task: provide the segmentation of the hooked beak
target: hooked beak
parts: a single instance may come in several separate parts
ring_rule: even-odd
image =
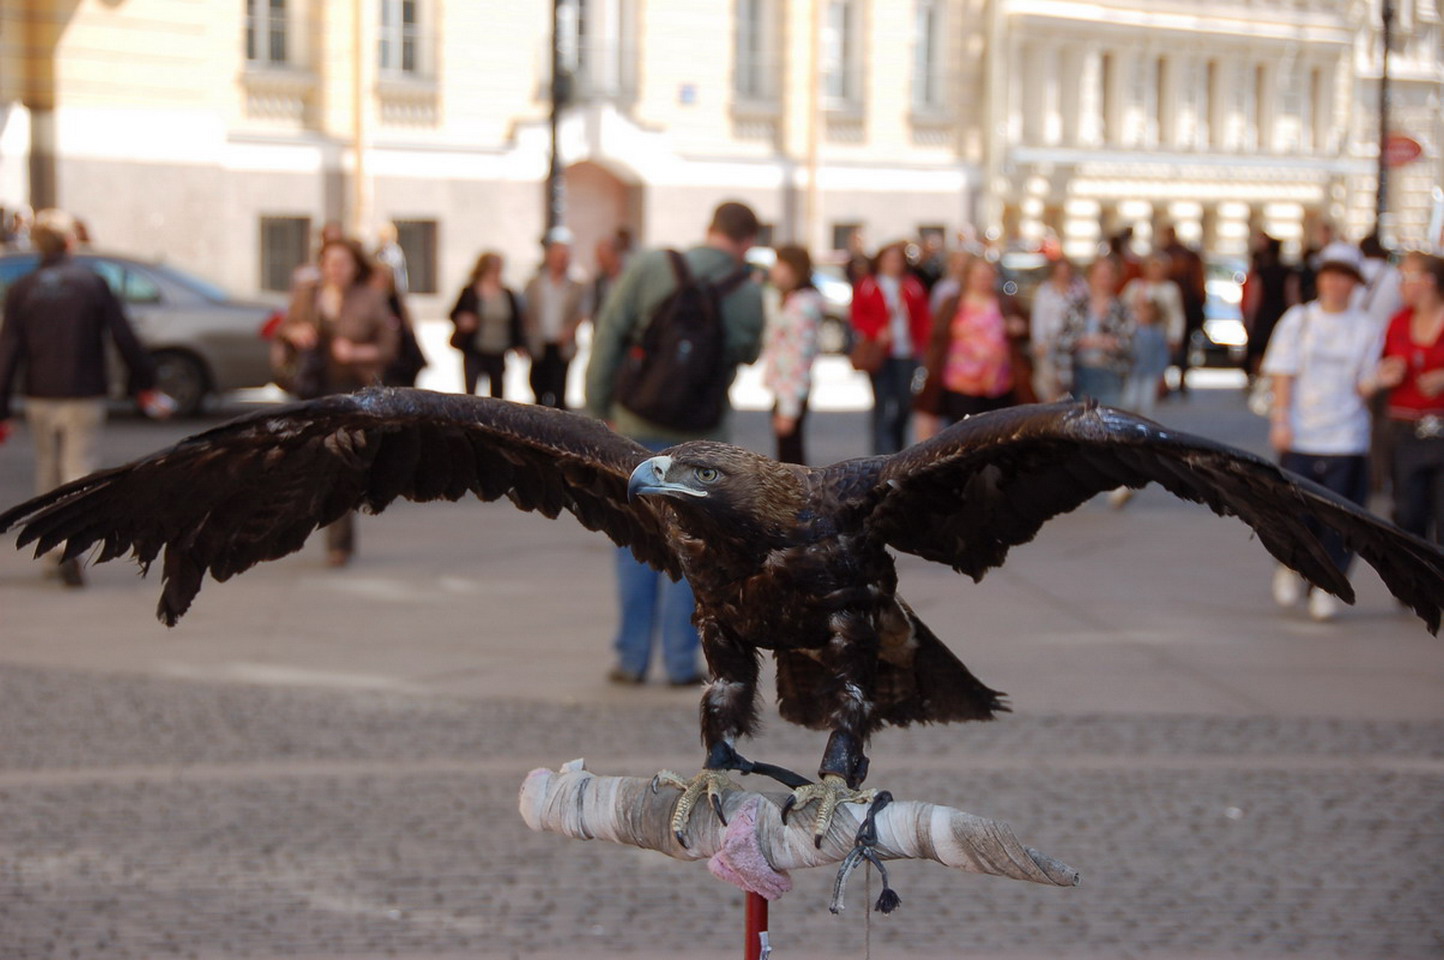
[[[636,467],[629,478],[628,489],[628,500],[631,501],[642,495],[649,495],[705,497],[706,493],[688,485],[667,480],[667,476],[674,462],[670,456],[660,455],[644,461]]]

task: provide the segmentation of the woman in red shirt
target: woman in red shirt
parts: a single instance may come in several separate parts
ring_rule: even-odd
[[[1395,505],[1394,520],[1400,527],[1419,536],[1444,544],[1444,259],[1419,252],[1406,255],[1401,268],[1401,294],[1407,307],[1392,318],[1386,337],[1383,357],[1376,375],[1378,387],[1391,389],[1386,408],[1392,444],[1392,480]]]
[[[874,455],[894,453],[906,446],[914,380],[920,356],[930,342],[931,324],[926,292],[920,282],[908,273],[904,244],[898,241],[882,248],[875,257],[872,274],[861,279],[855,287],[851,310],[852,323],[858,336],[882,344],[885,358],[878,370],[869,372],[874,396],[873,421],[873,451]]]

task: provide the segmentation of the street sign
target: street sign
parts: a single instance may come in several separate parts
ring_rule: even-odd
[[[1418,159],[1423,154],[1423,149],[1420,143],[1412,138],[1401,134],[1391,134],[1384,140],[1384,162],[1386,167],[1391,169],[1404,166]]]

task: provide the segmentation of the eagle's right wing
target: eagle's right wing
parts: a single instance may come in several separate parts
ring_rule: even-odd
[[[1332,563],[1307,522],[1311,519],[1340,533],[1346,544],[1374,567],[1390,591],[1437,633],[1444,608],[1444,551],[1385,522],[1320,486],[1241,450],[1174,430],[1119,410],[1088,404],[1062,403],[1009,408],[965,419],[925,441],[892,456],[836,465],[864,476],[848,478],[855,491],[864,479],[871,484],[869,530],[892,548],[946,564],[977,579],[1002,562],[1012,547],[1029,542],[1048,520],[1075,509],[1096,494],[1121,486],[1140,487],[1154,481],[1177,497],[1207,505],[1217,514],[1237,516],[1252,528],[1267,551],[1313,583],[1352,602],[1350,582]]]
[[[131,551],[144,569],[164,550],[160,617],[171,626],[188,608],[207,572],[222,581],[253,566],[298,551],[312,531],[359,507],[377,513],[399,496],[413,501],[456,500],[470,493],[487,502],[506,495],[517,507],[552,517],[569,510],[589,529],[602,531],[644,562],[678,577],[681,571],[665,536],[665,518],[649,502],[628,503],[627,484],[631,471],[651,452],[594,420],[557,410],[491,399],[404,389],[374,389],[264,410],[211,429],[134,463],[95,473],[0,514],[0,533],[20,525],[19,546],[35,541],[38,554],[64,544],[64,557],[75,558],[99,543],[98,563]]]

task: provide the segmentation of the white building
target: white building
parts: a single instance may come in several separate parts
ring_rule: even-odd
[[[714,203],[733,197],[752,203],[777,239],[801,239],[817,251],[835,248],[857,227],[871,246],[895,237],[989,227],[1036,237],[1052,229],[1078,254],[1113,226],[1174,221],[1215,248],[1237,249],[1251,225],[1294,239],[1314,220],[1329,219],[1362,233],[1373,192],[1371,7],[1367,0],[1090,0],[566,0],[576,95],[560,126],[568,216],[585,267],[594,241],[625,225],[644,244],[686,244],[698,238]],[[170,259],[239,289],[283,288],[323,221],[334,218],[367,235],[383,218],[398,221],[422,312],[443,312],[479,251],[494,247],[508,256],[508,280],[518,284],[536,264],[548,163],[551,3],[538,0],[0,0],[0,206],[61,204],[86,220],[98,246]],[[1439,20],[1435,0],[1397,0],[1403,49],[1396,61],[1401,122],[1425,147],[1425,157],[1396,176],[1397,234],[1412,239],[1415,201],[1439,182]]]

